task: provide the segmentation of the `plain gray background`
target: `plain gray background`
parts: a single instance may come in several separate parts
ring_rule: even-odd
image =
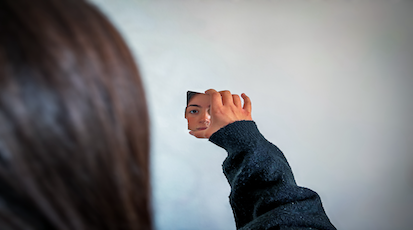
[[[411,45],[413,26],[411,1],[333,1],[311,0],[302,1],[232,0],[92,0],[96,5],[103,10],[121,31],[133,51],[141,70],[151,113],[154,211],[157,230],[219,230],[236,229],[228,199],[230,189],[220,167],[227,153],[206,140],[198,140],[188,134],[184,112],[187,90],[203,91],[210,88],[221,90],[227,89],[238,94],[244,92],[252,98],[253,109],[252,115],[263,135],[282,150],[289,161],[299,185],[313,189],[320,194],[327,214],[338,229],[365,230],[411,229],[413,200],[413,127],[412,122],[413,54]]]

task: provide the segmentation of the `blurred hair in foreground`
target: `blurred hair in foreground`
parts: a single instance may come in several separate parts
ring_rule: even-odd
[[[152,229],[149,164],[149,126],[146,100],[139,73],[129,49],[118,32],[100,11],[83,0],[1,0],[0,5],[0,229],[74,229],[78,230],[95,229]]]

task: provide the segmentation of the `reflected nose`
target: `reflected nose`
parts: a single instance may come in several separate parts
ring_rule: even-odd
[[[201,123],[208,125],[210,124],[210,113],[209,115],[208,111],[204,111],[206,112],[203,112],[202,117],[200,120],[200,124]]]

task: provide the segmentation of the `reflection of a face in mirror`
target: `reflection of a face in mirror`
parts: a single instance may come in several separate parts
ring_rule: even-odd
[[[191,97],[188,97],[188,102],[185,113],[185,118],[187,119],[188,123],[188,129],[192,131],[197,131],[201,132],[206,130],[209,127],[210,123],[210,99],[209,95],[198,93],[191,95]]]

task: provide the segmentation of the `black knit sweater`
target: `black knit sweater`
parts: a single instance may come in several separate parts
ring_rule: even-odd
[[[223,170],[231,187],[230,201],[233,211],[237,228],[242,230],[287,229],[336,229],[329,220],[322,206],[321,200],[317,193],[309,189],[297,186],[290,167],[282,152],[274,145],[264,138],[253,121],[237,121],[222,128],[211,136],[209,140],[227,151],[228,155],[223,164]]]

